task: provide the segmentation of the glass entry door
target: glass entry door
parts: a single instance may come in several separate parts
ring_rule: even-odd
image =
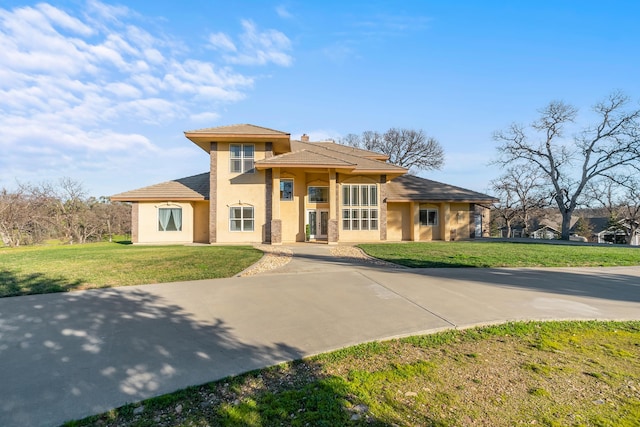
[[[307,224],[309,225],[310,233],[310,238],[315,239],[320,239],[327,238],[328,232],[328,224],[329,214],[328,210],[314,209],[316,210],[307,210]]]

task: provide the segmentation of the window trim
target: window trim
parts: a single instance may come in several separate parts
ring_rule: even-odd
[[[229,232],[235,233],[238,232],[255,232],[255,210],[254,206],[242,205],[237,205],[235,206],[229,206]],[[245,209],[251,209],[251,217],[245,217],[244,215]],[[234,229],[232,225],[234,221],[239,221],[240,227],[239,229]],[[234,209],[240,209],[240,216],[235,218],[233,214]],[[245,229],[245,221],[251,221],[251,229]]]
[[[230,173],[234,174],[251,173],[255,173],[255,144],[234,144],[229,144],[229,169]],[[240,153],[239,157],[234,156],[232,147],[236,146],[240,148],[239,153]],[[248,157],[245,152],[245,147],[252,147],[252,156]],[[234,165],[234,161],[239,163],[240,167],[239,170],[234,170],[233,163]],[[246,162],[251,161],[251,168],[246,169]]]
[[[290,178],[281,178],[280,181],[280,201],[293,201],[294,199],[294,179]],[[283,198],[282,193],[283,195],[283,191],[282,186],[284,181],[289,182],[291,182],[291,185],[290,198]]]

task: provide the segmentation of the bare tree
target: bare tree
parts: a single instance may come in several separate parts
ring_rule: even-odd
[[[532,210],[541,209],[548,205],[548,197],[545,191],[546,186],[543,181],[543,177],[539,170],[530,166],[525,166],[520,168],[510,168],[501,176],[490,183],[492,191],[500,201],[494,204],[494,210],[505,223],[507,230],[507,237],[511,237],[511,226],[513,221],[518,220],[522,222],[525,229],[528,229],[529,220]]]
[[[574,122],[577,116],[577,109],[570,105],[557,101],[553,101],[540,111],[540,117],[528,128],[514,123],[505,131],[499,131],[494,134],[494,138],[499,144],[500,156],[496,163],[503,165],[531,164],[540,169],[553,189],[553,198],[562,216],[562,239],[568,240],[571,217],[574,211],[581,203],[586,185],[593,179],[614,174],[619,168],[627,166],[637,168],[640,157],[640,110],[636,109],[627,110],[629,99],[620,92],[614,92],[603,101],[596,104],[593,108],[596,117],[594,125],[586,127],[569,139],[565,138],[565,127]]]
[[[422,170],[429,170],[440,169],[444,162],[444,152],[442,147],[436,139],[428,136],[421,130],[398,128],[392,128],[383,134],[373,131],[364,131],[361,136],[350,134],[341,139],[341,143],[372,151],[383,153],[389,156],[389,162],[409,169],[410,173]]]

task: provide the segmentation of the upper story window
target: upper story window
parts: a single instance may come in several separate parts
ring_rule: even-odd
[[[230,173],[253,173],[254,169],[255,152],[255,148],[254,144],[230,144]]]
[[[328,187],[324,186],[323,187],[317,186],[309,186],[308,189],[309,203],[329,203],[329,191]]]
[[[283,201],[292,201],[293,199],[293,179],[281,179],[280,182],[280,200]]]
[[[182,231],[182,208],[178,207],[176,208],[158,208],[158,231]]]

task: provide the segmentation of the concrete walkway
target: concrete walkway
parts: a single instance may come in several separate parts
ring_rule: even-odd
[[[289,264],[272,272],[250,277],[163,284],[0,299],[0,426],[53,426],[128,403],[265,366],[366,341],[509,320],[540,319],[640,319],[640,267],[577,269],[392,269],[333,257],[327,245],[292,245],[294,256]]]

